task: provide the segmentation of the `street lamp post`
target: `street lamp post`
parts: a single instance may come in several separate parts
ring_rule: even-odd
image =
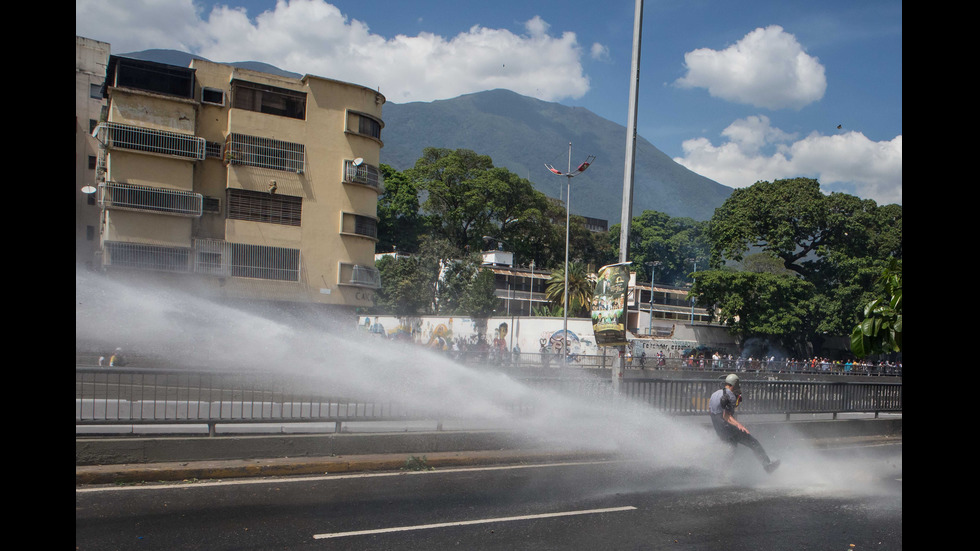
[[[660,261],[652,261],[647,263],[651,270],[651,281],[650,304],[649,314],[648,329],[648,336],[652,335],[653,302],[654,292],[654,281],[655,279],[654,274],[655,266],[660,265]]]
[[[586,160],[578,166],[574,172],[571,169],[571,156],[572,142],[569,143],[568,170],[565,174],[548,164],[544,165],[553,173],[560,176],[565,176],[567,180],[566,201],[566,225],[565,248],[564,273],[564,304],[563,313],[564,317],[563,332],[563,357],[562,362],[563,366],[567,366],[568,344],[568,269],[569,257],[570,187],[571,178],[585,171],[595,159],[595,155],[590,155]]]

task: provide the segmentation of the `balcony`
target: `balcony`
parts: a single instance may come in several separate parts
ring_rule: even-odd
[[[344,183],[364,185],[373,189],[379,193],[383,193],[383,176],[379,168],[372,165],[365,164],[360,160],[344,160]]]
[[[338,284],[343,285],[376,289],[381,289],[380,271],[375,268],[371,267],[346,263],[341,263]]]
[[[105,208],[110,209],[137,211],[186,217],[201,217],[203,208],[203,196],[198,193],[186,191],[120,183],[110,181],[101,186],[102,191],[100,201]]]
[[[176,157],[192,160],[203,160],[205,156],[205,140],[192,135],[109,122],[98,124],[93,134],[105,147]]]
[[[233,133],[228,136],[225,144],[224,157],[224,163],[234,165],[244,165],[303,174],[305,166],[305,148],[303,144],[288,142],[275,139]]]

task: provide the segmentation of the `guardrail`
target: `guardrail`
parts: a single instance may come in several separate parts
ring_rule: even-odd
[[[649,355],[644,358],[634,356],[628,359],[626,369],[705,371],[725,372],[817,374],[882,376],[902,376],[902,367],[897,365],[851,365],[829,362],[818,362],[799,360],[714,359],[710,358],[659,358]],[[507,352],[499,353],[470,351],[464,354],[446,351],[449,356],[467,365],[493,365],[526,368],[556,368],[564,366],[561,353],[517,352]],[[621,360],[615,355],[570,354],[567,361],[567,367],[584,368],[610,368]]]
[[[452,418],[452,414],[421,413],[395,401],[366,400],[312,390],[318,387],[314,380],[260,373],[238,373],[167,369],[84,368],[76,367],[76,425],[206,424],[213,436],[217,424],[236,423],[335,423],[337,433],[342,431],[342,423],[354,421],[439,421]],[[775,414],[830,413],[864,412],[900,412],[902,408],[902,383],[782,381],[743,380],[743,412]],[[619,391],[623,398],[646,403],[657,410],[674,415],[705,414],[710,394],[719,388],[720,381],[713,377],[708,379],[640,379],[622,381]],[[530,386],[596,398],[613,397],[610,380],[579,377],[532,377],[522,379]],[[518,415],[533,411],[537,404],[525,402],[504,404]]]

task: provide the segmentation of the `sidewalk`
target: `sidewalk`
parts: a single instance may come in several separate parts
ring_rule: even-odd
[[[76,486],[86,485],[192,481],[212,479],[390,471],[405,471],[474,466],[536,464],[557,462],[610,460],[618,457],[607,451],[549,449],[499,433],[461,433],[345,435],[311,437],[177,438],[76,440]],[[788,434],[790,427],[797,438],[805,438],[815,447],[837,447],[902,442],[901,418],[886,420],[877,420],[781,423],[759,428],[761,432]],[[95,464],[85,450],[94,446],[104,448],[101,464]],[[163,460],[165,452],[171,455],[182,453],[186,460]],[[122,450],[127,444],[137,450],[120,451],[113,460],[111,449]],[[346,453],[331,453],[331,449],[346,449]]]

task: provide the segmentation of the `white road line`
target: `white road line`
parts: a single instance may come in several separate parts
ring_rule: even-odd
[[[76,493],[85,493],[115,491],[162,490],[204,488],[213,486],[259,484],[276,484],[319,481],[332,481],[348,479],[417,475],[434,475],[464,472],[557,467],[585,465],[592,465],[630,462],[634,460],[600,460],[596,461],[577,461],[550,463],[512,465],[441,468],[430,471],[390,471],[319,475],[291,475],[287,477],[231,478],[205,482],[177,482],[158,484],[139,484],[127,486],[76,487]]]
[[[440,528],[502,522],[559,517],[567,516],[636,510],[633,506],[574,511],[508,517],[504,517],[452,522],[422,525],[397,527],[358,531],[318,534],[313,535],[314,539],[324,539],[386,533]]]

